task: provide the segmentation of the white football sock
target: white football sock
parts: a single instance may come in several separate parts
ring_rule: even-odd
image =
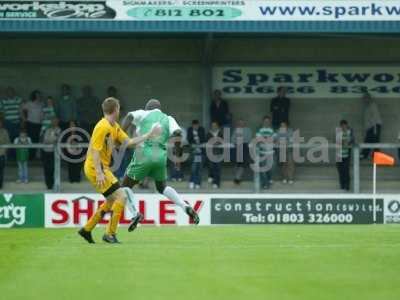
[[[124,187],[123,189],[125,193],[127,198],[126,205],[131,213],[132,213],[132,217],[136,217],[138,213],[135,206],[134,195],[133,191],[128,187]]]
[[[178,206],[181,207],[185,212],[186,207],[188,206],[181,198],[174,188],[168,186],[164,189],[163,193],[166,197],[172,201]]]

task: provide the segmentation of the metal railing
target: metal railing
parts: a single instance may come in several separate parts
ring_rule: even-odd
[[[54,185],[53,189],[55,193],[61,191],[61,160],[60,149],[69,148],[88,148],[89,144],[85,143],[71,144],[63,144],[59,143],[54,145],[44,144],[34,144],[20,145],[10,144],[0,145],[0,148],[7,149],[51,149],[54,154]],[[369,143],[359,143],[361,144],[356,144],[351,147],[352,157],[353,181],[353,193],[360,193],[360,158],[361,150],[366,149],[400,149],[400,143],[381,143],[377,144]],[[254,191],[258,194],[260,191],[260,172],[254,172]],[[290,146],[288,148],[308,149],[312,148],[312,146],[305,144],[299,144]],[[318,146],[321,148],[338,149],[338,144],[322,144]],[[216,147],[229,148],[234,148],[235,146],[229,142],[225,144]],[[255,155],[254,163],[258,165],[259,163],[259,157]],[[205,144],[200,147],[208,147],[210,146]],[[274,148],[279,148],[279,146],[274,146]]]

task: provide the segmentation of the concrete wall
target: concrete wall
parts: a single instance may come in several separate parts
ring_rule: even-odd
[[[202,118],[202,72],[201,65],[203,41],[200,37],[182,38],[131,38],[99,39],[87,38],[39,38],[35,39],[19,38],[0,38],[0,90],[9,85],[15,86],[19,93],[26,99],[31,90],[39,88],[45,94],[57,97],[60,84],[66,82],[73,86],[75,95],[79,95],[81,85],[90,84],[95,88],[96,95],[103,98],[107,86],[114,85],[119,89],[122,102],[127,110],[138,109],[149,97],[158,97],[164,102],[165,110],[175,116],[186,127],[193,118]],[[219,64],[242,63],[305,63],[309,64],[326,63],[389,63],[400,62],[400,39],[387,37],[319,38],[277,37],[227,38],[215,38],[213,49],[212,61]],[[334,128],[340,119],[345,118],[349,120],[361,141],[361,118],[362,104],[359,99],[292,99],[291,121],[294,127],[301,129],[303,135],[307,137],[318,135],[333,137]],[[262,116],[268,112],[269,100],[242,99],[244,100],[228,100],[235,118],[242,117],[248,120],[251,127],[256,128]],[[398,118],[400,110],[400,101],[396,99],[377,99],[384,121],[383,137],[385,141],[394,141],[400,128]]]

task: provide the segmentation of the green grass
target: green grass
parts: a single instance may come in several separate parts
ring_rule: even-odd
[[[142,227],[132,235],[121,227],[119,238],[125,243],[116,246],[103,244],[100,240],[103,229],[99,227],[94,234],[98,244],[88,245],[76,235],[76,230],[64,229],[57,230],[39,229],[0,230],[0,298],[5,300],[22,299],[34,300],[53,299],[147,299],[202,299],[272,299],[276,300],[295,299],[349,299],[376,300],[400,299],[400,226],[282,226],[190,227]]]

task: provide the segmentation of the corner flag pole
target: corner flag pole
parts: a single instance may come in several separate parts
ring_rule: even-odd
[[[377,177],[377,165],[386,166],[393,166],[395,162],[393,157],[381,152],[373,152],[373,223],[376,224],[376,219],[377,215],[376,208],[376,191]]]
[[[377,165],[375,162],[373,165],[373,223],[376,224],[376,181],[377,169]]]

